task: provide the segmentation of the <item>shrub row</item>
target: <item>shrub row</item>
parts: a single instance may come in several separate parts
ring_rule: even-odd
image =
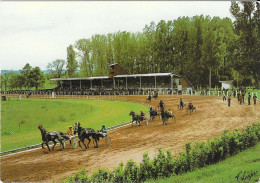
[[[213,140],[209,140],[201,143],[195,142],[193,146],[189,143],[185,144],[186,151],[179,154],[179,157],[173,157],[169,149],[165,154],[160,148],[158,154],[152,159],[149,158],[148,153],[144,153],[142,162],[139,165],[131,159],[125,165],[122,163],[111,171],[107,169],[101,168],[94,172],[89,178],[84,168],[80,169],[76,174],[65,179],[63,182],[143,182],[148,179],[155,179],[180,174],[213,164],[218,162],[241,151],[253,146],[260,140],[260,123],[248,127],[242,131],[236,130],[232,132],[224,131],[220,138],[215,137]]]

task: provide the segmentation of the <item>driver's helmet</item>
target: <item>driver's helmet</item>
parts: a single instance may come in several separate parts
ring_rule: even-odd
[[[103,127],[105,127],[104,123],[102,126]]]

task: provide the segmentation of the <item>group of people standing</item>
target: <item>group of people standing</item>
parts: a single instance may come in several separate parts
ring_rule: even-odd
[[[244,104],[245,102],[245,92],[241,92],[243,93],[238,93],[237,96],[238,101],[240,104],[241,106],[243,102]],[[227,101],[226,100],[228,101],[228,107],[230,107],[231,103],[231,93],[228,97],[228,99],[227,100],[225,94],[224,96],[223,94],[223,101]],[[251,97],[252,99],[250,92],[248,92],[248,98],[247,96],[248,100],[248,105],[251,105]],[[257,98],[256,94],[254,94],[253,99],[254,105],[256,105],[256,102]]]

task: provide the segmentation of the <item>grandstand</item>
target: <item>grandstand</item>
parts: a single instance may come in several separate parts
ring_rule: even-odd
[[[60,81],[60,86],[55,90],[60,91],[70,90],[98,92],[104,94],[111,91],[115,92],[116,91],[122,91],[129,94],[129,90],[132,94],[136,92],[139,94],[146,94],[150,91],[157,91],[162,94],[171,93],[176,93],[181,91],[185,91],[193,88],[192,84],[188,80],[185,76],[181,76],[170,72],[168,73],[159,73],[137,74],[129,74],[117,63],[109,65],[109,72],[108,76],[85,77],[77,78],[53,78],[49,80],[56,81]]]

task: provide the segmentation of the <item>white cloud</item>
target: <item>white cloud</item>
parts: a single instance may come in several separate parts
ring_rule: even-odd
[[[66,49],[69,44],[74,44],[76,40],[83,38],[89,38],[95,34],[105,34],[120,31],[128,31],[133,32],[142,31],[145,25],[153,21],[156,23],[162,20],[174,20],[181,16],[210,15],[210,16],[231,17],[229,12],[230,2],[203,2],[205,1],[193,2],[167,1],[161,2],[149,1],[145,2],[141,1],[135,2],[121,2],[117,1],[107,2],[99,2],[95,1],[85,2],[63,2],[0,2],[0,47],[1,69],[20,69],[28,62],[33,66],[40,66],[41,69],[46,69],[47,64],[52,61],[59,58],[66,59]]]

